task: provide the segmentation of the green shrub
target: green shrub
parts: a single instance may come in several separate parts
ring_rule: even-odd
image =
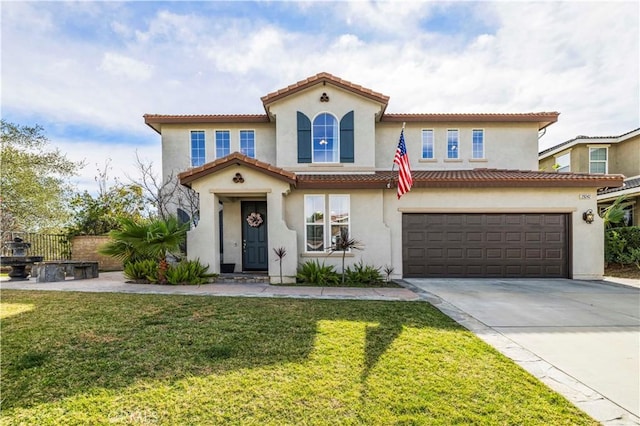
[[[347,267],[345,271],[345,276],[347,284],[356,284],[375,285],[383,282],[383,277],[379,269],[369,265],[365,265],[362,261],[360,261],[351,267]]]
[[[154,260],[141,260],[133,262],[129,262],[124,265],[124,273],[125,277],[136,282],[151,283],[157,283],[158,279],[158,262]]]
[[[339,274],[335,271],[333,266],[329,265],[321,264],[316,260],[312,261],[308,261],[299,266],[296,277],[299,282],[321,286],[335,286],[339,284],[340,280]]]
[[[208,273],[209,265],[202,265],[199,260],[184,260],[177,264],[169,267],[166,274],[167,284],[176,285],[199,285],[208,282],[209,278],[216,275]]]
[[[605,231],[605,263],[617,263],[624,265],[638,263],[637,254],[640,250],[640,227],[624,227],[612,228]]]

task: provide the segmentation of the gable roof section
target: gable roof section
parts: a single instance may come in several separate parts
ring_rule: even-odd
[[[382,122],[484,122],[537,122],[539,130],[543,129],[556,122],[560,113],[558,112],[535,112],[533,113],[439,113],[417,114],[384,114],[381,119]]]
[[[509,170],[485,169],[465,170],[419,171],[412,171],[414,187],[419,188],[441,187],[454,188],[487,187],[588,187],[607,188],[618,187],[623,184],[623,175],[592,175],[588,174]],[[331,189],[335,188],[350,189],[373,189],[386,188],[388,184],[395,188],[397,181],[397,172],[385,171],[379,171],[372,174],[335,174],[331,175],[317,174],[297,174],[297,189]]]
[[[640,194],[640,176],[637,176],[625,179],[623,184],[621,187],[611,188],[606,188],[598,191],[598,198],[601,199],[604,197],[607,198],[614,198],[621,195],[627,195]],[[612,193],[614,196],[609,197]]]
[[[326,72],[322,72],[300,81],[287,87],[265,95],[261,99],[265,108],[276,101],[292,95],[313,86],[321,83],[325,84],[328,83],[348,91],[377,102],[383,105],[382,112],[386,107],[390,97],[332,75]]]
[[[637,128],[623,134],[616,136],[589,136],[579,135],[574,138],[551,147],[540,152],[539,153],[539,160],[542,160],[573,146],[581,144],[600,144],[598,143],[607,144],[618,143],[623,142],[636,136],[640,135],[640,128]]]
[[[295,173],[279,168],[265,162],[260,161],[237,152],[231,154],[217,160],[189,170],[185,172],[178,174],[178,179],[182,185],[190,186],[191,182],[234,165],[242,165],[253,169],[295,185],[296,181],[296,177]]]

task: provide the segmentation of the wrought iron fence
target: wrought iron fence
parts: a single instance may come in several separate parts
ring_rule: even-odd
[[[9,256],[13,253],[4,244],[5,242],[12,241],[16,238],[20,238],[24,241],[30,243],[31,245],[27,252],[28,255],[43,256],[45,261],[52,260],[71,260],[71,242],[66,235],[58,234],[46,234],[19,232],[2,232],[2,244],[1,251],[3,256]]]

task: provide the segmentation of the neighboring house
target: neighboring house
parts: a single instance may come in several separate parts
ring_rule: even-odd
[[[223,262],[235,264],[235,271],[268,271],[273,283],[279,279],[279,266],[272,249],[284,247],[288,254],[283,260],[283,272],[291,282],[300,263],[316,260],[340,267],[341,254],[330,251],[342,229],[363,244],[365,250],[347,253],[348,265],[361,261],[368,265],[393,267],[392,277],[566,277],[596,279],[603,275],[603,223],[598,217],[591,225],[582,220],[584,211],[595,210],[597,189],[622,185],[622,176],[538,172],[537,152],[539,131],[557,121],[558,112],[499,114],[387,114],[389,97],[323,72],[260,98],[266,113],[254,115],[144,115],[145,122],[162,136],[164,176],[177,172],[181,183],[198,192],[200,201],[199,222],[188,234],[188,258],[198,258],[217,272]],[[391,171],[402,126],[413,173],[413,188],[399,199],[396,194],[397,170]]]
[[[601,212],[621,195],[630,203],[626,208],[625,226],[640,225],[640,212],[639,208],[640,198],[640,127],[619,136],[600,136],[594,137],[580,136],[549,148],[539,153],[539,164],[540,170],[548,171],[599,174],[622,174],[625,178],[622,186],[615,188],[601,188],[597,194],[598,210]]]

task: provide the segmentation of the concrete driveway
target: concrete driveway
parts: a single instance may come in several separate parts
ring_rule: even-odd
[[[640,289],[607,283],[602,281],[584,281],[560,279],[537,280],[533,279],[406,279],[408,286],[419,292],[434,305],[506,355],[603,424],[640,424],[640,314]]]

